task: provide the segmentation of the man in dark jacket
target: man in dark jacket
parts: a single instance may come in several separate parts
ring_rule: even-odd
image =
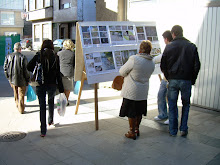
[[[173,39],[173,42],[167,45],[163,53],[161,61],[161,69],[169,83],[168,88],[168,94],[169,116],[169,132],[171,136],[176,136],[178,129],[178,110],[177,103],[179,92],[181,92],[182,105],[182,111],[181,122],[180,126],[181,136],[186,136],[188,133],[188,128],[187,124],[190,105],[191,90],[191,86],[195,84],[196,79],[200,69],[200,62],[196,46],[187,39],[183,37],[183,31],[181,26],[175,24],[171,31]]]
[[[28,85],[29,79],[30,78],[29,73],[27,69],[27,58],[22,54],[21,53],[21,46],[19,42],[18,42],[14,44],[14,52],[6,56],[4,64],[4,71],[5,75],[14,91],[14,96],[16,105],[20,113],[23,114],[24,112],[25,107],[24,102],[24,98],[26,90],[26,86]]]

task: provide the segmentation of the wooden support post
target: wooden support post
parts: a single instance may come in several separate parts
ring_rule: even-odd
[[[76,107],[75,114],[79,113],[78,112],[78,110],[80,102],[81,95],[84,83],[84,82],[86,79],[86,74],[84,70],[83,72],[81,80],[81,83],[79,91],[78,96]]]
[[[94,90],[95,104],[95,122],[96,130],[100,129],[99,128],[98,119],[98,85],[99,84],[95,83]]]

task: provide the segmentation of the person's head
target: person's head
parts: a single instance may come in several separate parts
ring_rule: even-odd
[[[139,53],[143,53],[150,54],[152,47],[152,45],[150,41],[149,40],[145,40],[141,42],[139,50]]]
[[[172,27],[171,32],[173,39],[176,37],[183,37],[183,30],[181,26],[180,25],[176,25]]]
[[[63,47],[68,50],[72,50],[73,51],[74,50],[74,46],[75,46],[73,42],[69,39],[65,40],[63,43]]]
[[[48,40],[44,40],[41,47],[41,51],[45,49],[46,48],[54,50],[54,46],[52,40],[46,39]]]
[[[166,45],[172,41],[173,40],[172,35],[170,30],[166,30],[168,31],[165,31],[162,35],[164,39],[164,41]]]
[[[21,46],[20,42],[18,42],[14,44],[14,52],[21,52]]]
[[[47,59],[49,59],[49,57],[54,55],[53,49],[54,51],[54,46],[52,40],[46,39],[48,40],[44,40],[41,47],[41,51],[40,58],[41,62],[44,61],[45,57]]]

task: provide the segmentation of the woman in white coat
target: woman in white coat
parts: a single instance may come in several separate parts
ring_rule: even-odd
[[[147,40],[148,41],[142,41],[140,45],[139,52],[139,54],[131,56],[130,57],[126,63],[121,67],[119,71],[120,75],[124,77],[124,82],[122,88],[121,95],[123,98],[123,100],[119,115],[120,117],[124,117],[127,116],[129,121],[130,130],[125,135],[127,138],[136,139],[136,133],[138,137],[140,135],[139,128],[140,122],[141,124],[142,115],[146,116],[147,112],[147,101],[149,85],[149,79],[152,74],[154,70],[155,66],[154,62],[152,61],[153,57],[150,54],[152,47],[152,46],[151,42]]]

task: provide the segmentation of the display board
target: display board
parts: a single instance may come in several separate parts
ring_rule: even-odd
[[[113,80],[115,76],[119,75],[119,70],[122,65],[126,62],[131,55],[136,55],[138,52],[140,43],[144,40],[151,40],[153,48],[151,52],[152,56],[156,56],[161,53],[161,49],[159,44],[155,22],[117,22],[109,21],[101,22],[81,22],[77,23],[76,36],[76,50],[75,81],[81,80],[82,74],[85,67],[87,79],[88,84],[93,84],[101,82],[109,81]],[[157,65],[154,74],[160,73],[159,65],[158,67]]]

